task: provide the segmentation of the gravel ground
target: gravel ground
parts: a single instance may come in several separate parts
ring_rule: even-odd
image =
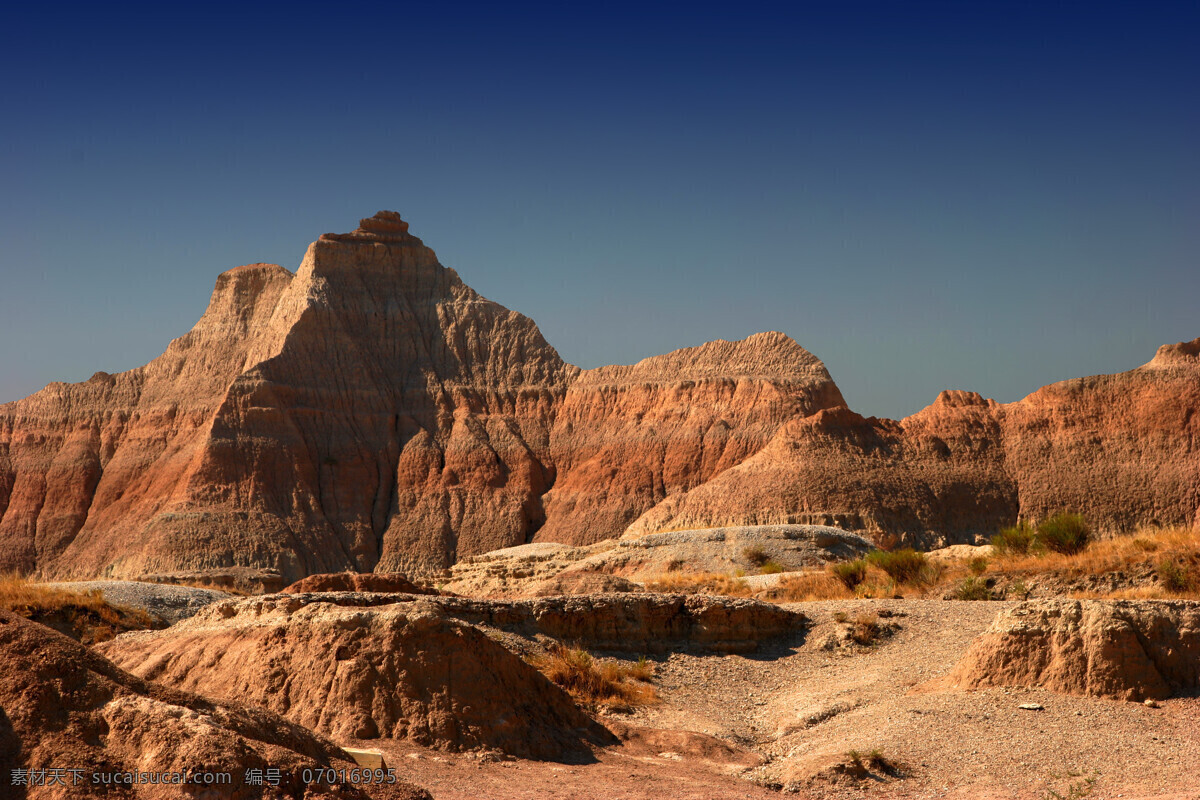
[[[85,592],[99,589],[109,603],[143,610],[168,624],[172,624],[192,616],[207,604],[234,596],[227,593],[215,590],[136,581],[94,580],[93,581],[55,582],[44,585],[72,591]]]
[[[785,654],[721,658],[674,654],[658,669],[664,704],[638,712],[638,722],[647,726],[697,730],[740,743],[767,757],[770,762],[751,773],[760,782],[813,797],[859,797],[865,789],[885,797],[1035,798],[1074,797],[1200,797],[1200,740],[1196,698],[1171,698],[1159,710],[1133,703],[1061,695],[1039,690],[934,691],[927,685],[950,670],[969,644],[1007,603],[899,600],[831,601],[791,604],[815,623],[803,642]],[[867,754],[875,750],[902,766],[903,781],[876,771],[868,779],[854,782],[837,773],[851,748]],[[871,647],[839,643],[846,626],[834,618],[839,612],[851,620],[863,613],[880,615],[880,623],[898,628]],[[1037,712],[1018,708],[1027,702],[1044,706]]]

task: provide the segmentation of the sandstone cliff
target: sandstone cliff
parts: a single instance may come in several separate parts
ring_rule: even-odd
[[[295,275],[276,265],[253,264],[221,274],[202,320],[149,365],[116,375],[98,373],[83,384],[54,384],[23,400],[0,406],[0,568],[57,577],[204,574],[251,568],[288,583],[310,574],[351,570],[427,575],[468,556],[535,541],[582,544],[673,529],[768,524],[828,524],[886,539],[922,544],[968,541],[1016,521],[1063,509],[1084,512],[1105,532],[1151,523],[1200,526],[1200,340],[1163,347],[1151,362],[1130,372],[1057,383],[1003,406],[968,392],[944,392],[931,407],[900,421],[863,418],[849,410],[821,361],[781,333],[763,333],[739,342],[718,341],[621,366],[582,371],[564,362],[528,318],[478,296],[413,235],[397,214],[381,211],[350,234],[326,234],[312,244]]]
[[[646,359],[633,366],[604,367],[583,372],[568,390],[552,432],[551,452],[559,478],[546,497],[547,522],[535,539],[584,545],[620,535],[637,517],[670,496],[693,489],[761,450],[784,422],[845,403],[822,362],[782,333],[761,333],[738,342],[718,341]]]
[[[99,374],[83,385],[54,384],[30,398],[0,407],[0,568],[59,575],[103,572],[115,576],[241,566],[276,568],[288,581],[316,572],[437,568],[465,554],[524,542],[544,519],[541,497],[553,481],[548,445],[554,414],[576,369],[565,364],[529,319],[480,297],[443,266],[395,214],[382,212],[349,235],[326,234],[311,246],[295,276],[278,266],[254,265],[222,274],[208,310],[197,326],[148,366],[115,376]]]
[[[1126,373],[1077,379],[1052,384],[1015,403],[999,404],[970,392],[944,391],[931,406],[903,420],[864,418],[842,407],[790,420],[759,453],[691,491],[667,498],[629,526],[626,537],[662,530],[741,524],[812,523],[833,525],[887,539],[922,545],[968,542],[1022,519],[1036,520],[1061,510],[1082,512],[1102,534],[1133,530],[1140,525],[1200,525],[1200,345],[1198,341],[1163,347],[1150,363]]]
[[[1087,695],[1126,700],[1162,699],[1177,691],[1189,691],[1200,687],[1200,603],[1189,601],[1113,601],[1056,599],[1024,602],[999,614],[989,630],[973,644],[952,672],[941,683],[950,688],[981,688],[995,686],[1039,686],[1068,694]]]

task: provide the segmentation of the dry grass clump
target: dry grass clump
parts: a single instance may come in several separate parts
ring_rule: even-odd
[[[715,572],[667,572],[645,581],[645,589],[652,592],[691,594],[708,594],[743,597],[747,597],[753,594],[751,587],[740,577]]]
[[[857,643],[861,645],[870,645],[880,637],[881,633],[877,615],[872,613],[863,613],[855,617],[850,627],[850,636]]]
[[[850,561],[837,563],[830,566],[830,572],[848,589],[852,591],[866,580],[868,565],[864,559],[860,558]]]
[[[1004,545],[999,548],[987,570],[1019,576],[1054,575],[1073,579],[1121,571],[1145,571],[1157,576],[1158,583],[1110,592],[1075,592],[1072,596],[1101,598],[1148,599],[1166,597],[1200,597],[1200,530],[1181,528],[1143,528],[1133,534],[1095,540],[1088,537],[1087,545],[1072,551],[1054,550],[1037,539],[1024,552]],[[1005,536],[1003,530],[992,543]]]
[[[856,750],[851,750],[846,753],[848,772],[856,777],[866,777],[871,770],[890,776],[898,776],[902,774],[900,765],[882,754],[879,750],[873,750],[866,754]]]
[[[833,575],[824,571],[804,571],[790,574],[780,579],[777,585],[762,594],[764,599],[780,602],[797,602],[821,600],[848,599],[854,597],[854,593]]]
[[[867,554],[866,561],[869,565],[879,568],[897,583],[918,586],[936,583],[941,574],[938,565],[931,564],[925,553],[918,552],[910,548],[895,551],[875,550]]]
[[[155,620],[144,611],[108,603],[100,590],[76,592],[32,582],[21,576],[9,574],[0,576],[0,608],[53,628],[86,644],[105,641],[125,631],[155,628]]]
[[[544,654],[532,658],[529,662],[550,680],[567,691],[578,704],[591,708],[603,708],[614,711],[627,711],[639,706],[651,705],[659,702],[657,692],[650,682],[654,675],[654,665],[644,657],[631,664],[607,659],[597,659],[583,649],[556,644]]]

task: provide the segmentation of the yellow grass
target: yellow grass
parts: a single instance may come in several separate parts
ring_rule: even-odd
[[[100,590],[77,592],[32,582],[23,577],[11,574],[0,576],[0,608],[35,621],[41,622],[89,643],[105,640],[125,630],[143,629],[153,627],[153,619],[143,611],[107,603]]]
[[[779,602],[793,602],[844,599],[854,598],[855,594],[830,573],[823,571],[805,571],[785,575],[778,584],[762,593],[763,599]]]
[[[711,572],[668,572],[647,580],[644,585],[648,591],[667,593],[698,594],[710,594],[747,597],[755,593],[745,580],[733,575]]]
[[[597,659],[582,649],[556,644],[544,654],[533,657],[530,663],[552,681],[568,692],[577,703],[591,708],[602,707],[612,710],[626,710],[659,702],[657,691],[650,683],[654,674],[654,666],[645,657],[631,664],[608,659]]]

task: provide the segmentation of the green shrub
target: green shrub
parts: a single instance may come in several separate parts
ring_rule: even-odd
[[[831,566],[831,571],[834,576],[845,585],[847,589],[853,590],[865,580],[867,573],[867,562],[862,558],[851,561],[838,563]]]
[[[1059,513],[1040,522],[1037,527],[1037,541],[1050,551],[1068,555],[1077,553],[1086,548],[1090,540],[1090,527],[1081,515],[1069,513]]]
[[[972,574],[978,576],[986,572],[988,565],[988,559],[984,556],[975,556],[968,561],[968,567]]]
[[[991,543],[996,555],[1024,555],[1030,552],[1031,546],[1035,543],[1036,533],[1027,522],[1019,522],[1016,526],[1004,528],[992,538]]]
[[[910,548],[894,551],[873,550],[866,557],[866,562],[881,569],[899,584],[913,584],[921,581],[924,569],[927,565],[927,559],[925,555]]]
[[[760,574],[773,574],[780,573],[784,571],[783,565],[769,558],[760,565]]]
[[[1193,586],[1193,576],[1173,560],[1165,559],[1157,565],[1157,573],[1163,589],[1171,593],[1183,593],[1189,591]]]
[[[957,600],[972,601],[983,601],[991,599],[991,594],[985,582],[976,577],[972,576],[963,580],[953,592],[953,598]]]

